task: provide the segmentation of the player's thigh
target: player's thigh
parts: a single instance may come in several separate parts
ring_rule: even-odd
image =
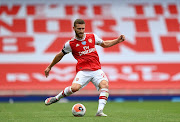
[[[106,86],[108,89],[108,79],[104,72],[100,69],[94,72],[92,82],[95,86],[97,90],[98,90],[103,87],[105,88]]]
[[[78,84],[82,87],[78,88],[80,89],[84,87],[88,84],[91,79],[91,77],[89,71],[79,71],[76,75],[74,79],[72,84],[73,86],[77,86],[78,87],[77,83]]]

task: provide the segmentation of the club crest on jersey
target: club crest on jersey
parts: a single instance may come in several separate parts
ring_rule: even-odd
[[[88,39],[89,43],[92,43],[92,39]]]
[[[86,41],[84,41],[83,40],[82,45],[86,45]]]

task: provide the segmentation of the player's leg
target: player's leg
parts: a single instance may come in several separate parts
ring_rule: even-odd
[[[54,97],[47,98],[45,101],[45,105],[49,105],[58,101],[62,98],[65,97],[69,96],[77,91],[81,88],[81,85],[76,83],[71,84],[73,85],[67,87],[57,95]]]
[[[61,98],[69,96],[77,91],[81,88],[81,85],[76,83],[73,83],[71,86],[67,87],[57,95],[55,96],[57,100],[60,100]]]
[[[80,89],[87,85],[90,80],[91,77],[88,75],[88,71],[79,71],[76,75],[76,76],[73,81],[72,85],[67,87],[57,95],[54,97],[47,98],[45,101],[45,105],[49,105],[58,101],[62,98],[70,95],[74,93]]]
[[[105,74],[102,70],[98,70],[94,72],[94,74],[92,82],[96,87],[99,92],[100,89],[99,102],[98,108],[96,116],[107,116],[107,115],[103,113],[103,110],[107,102],[108,96],[109,96],[108,87],[109,87],[108,80]]]
[[[103,113],[103,110],[107,102],[109,95],[109,93],[108,86],[109,88],[108,81],[104,80],[102,80],[99,85],[100,90],[99,101],[98,110],[96,116],[107,116],[107,115]]]
[[[49,105],[58,101],[62,98],[65,97],[69,96],[77,91],[81,88],[81,85],[76,83],[71,84],[73,85],[67,87],[57,95],[54,97],[47,98],[45,101],[45,105]]]

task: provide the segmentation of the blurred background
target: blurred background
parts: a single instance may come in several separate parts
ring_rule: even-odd
[[[86,33],[94,33],[104,40],[113,39],[117,38],[121,34],[126,35],[126,41],[110,48],[103,49],[100,45],[96,47],[98,52],[103,69],[109,79],[110,91],[110,95],[109,100],[115,101],[134,100],[163,100],[180,101],[180,1],[178,0],[116,0],[87,0],[83,1],[75,0],[71,1],[63,0],[47,0],[39,1],[33,0],[29,1],[25,0],[0,0],[0,102],[25,101],[44,101],[46,97],[55,95],[71,84],[76,74],[75,69],[76,61],[71,54],[66,55],[63,60],[53,67],[48,78],[45,77],[44,72],[45,68],[50,64],[54,57],[63,47],[65,42],[74,37],[73,24],[74,20],[78,18],[84,19],[86,23]],[[86,87],[64,100],[97,100],[99,93],[90,82]]]

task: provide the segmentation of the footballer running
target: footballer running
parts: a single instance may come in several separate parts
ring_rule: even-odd
[[[109,93],[108,86],[109,88],[109,83],[108,79],[105,74],[101,68],[101,64],[100,63],[98,54],[96,50],[95,45],[98,45],[104,48],[107,48],[120,43],[124,41],[126,36],[122,35],[121,35],[117,38],[113,40],[108,40],[104,41],[95,34],[91,33],[85,33],[85,21],[81,19],[75,19],[73,29],[75,33],[75,37],[68,41],[64,44],[64,48],[57,54],[56,55],[53,60],[50,64],[45,70],[45,75],[47,78],[52,67],[56,64],[67,54],[71,52],[73,56],[77,61],[76,70],[77,73],[73,81],[71,86],[67,86],[65,89],[55,96],[53,97],[47,98],[45,101],[45,105],[49,105],[58,101],[62,98],[70,95],[78,91],[82,88],[86,86],[89,82],[92,82],[98,91],[100,91],[99,100],[98,110],[97,111],[96,116],[108,116],[102,112],[106,104],[108,99]]]

